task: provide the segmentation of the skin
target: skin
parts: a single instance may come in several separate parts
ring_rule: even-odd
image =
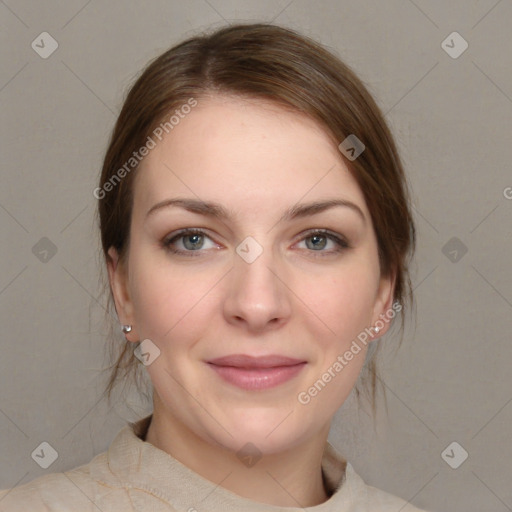
[[[298,402],[297,395],[311,387],[364,329],[373,325],[392,305],[394,279],[380,274],[375,232],[363,195],[337,148],[326,132],[314,120],[266,102],[222,96],[200,97],[198,105],[144,158],[136,178],[129,250],[122,265],[114,248],[110,248],[109,275],[120,323],[134,326],[126,338],[135,343],[148,338],[160,349],[160,355],[147,368],[154,387],[154,413],[146,441],[167,452],[202,476],[243,497],[278,506],[315,506],[329,498],[322,480],[321,459],[333,415],[351,392],[364,363],[365,347],[306,406]],[[285,355],[308,361],[299,374],[283,384],[267,390],[243,390],[221,379],[205,361],[232,354]],[[219,203],[230,215],[223,220],[170,205],[146,215],[156,203],[175,197]],[[349,201],[361,209],[364,219],[352,208],[339,206],[291,220],[279,220],[285,211],[295,205],[333,199]],[[236,253],[236,246],[249,235],[264,249],[255,261],[249,264]],[[203,239],[190,236],[175,240],[172,247],[187,254],[173,254],[162,243],[182,228],[201,228],[207,233]],[[250,441],[263,455],[253,467],[246,467],[235,454]],[[313,229],[327,229],[348,241],[350,248],[341,248],[332,240],[307,233]],[[378,336],[389,328],[387,323]]]

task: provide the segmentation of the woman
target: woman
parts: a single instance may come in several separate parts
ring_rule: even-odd
[[[117,359],[108,387],[109,397],[121,369],[135,378],[146,368],[153,387],[153,414],[122,429],[109,448],[88,464],[64,473],[45,476],[0,495],[0,510],[129,510],[248,511],[298,510],[307,507],[319,511],[418,511],[401,499],[366,485],[347,462],[326,442],[332,418],[363,374],[375,401],[377,377],[371,351],[411,296],[407,261],[414,251],[415,235],[404,174],[395,145],[379,109],[358,78],[345,65],[319,45],[287,29],[263,24],[230,26],[205,37],[195,37],[167,51],[149,65],[131,89],[115,127],[95,195],[98,200],[102,244],[114,304],[126,341]]]

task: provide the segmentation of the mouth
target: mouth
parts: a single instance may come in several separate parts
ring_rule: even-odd
[[[307,361],[279,355],[273,355],[257,357],[241,354],[236,354],[207,361],[207,364],[225,381],[237,387],[247,390],[260,390],[272,388],[282,384],[290,380],[298,374],[307,365]]]

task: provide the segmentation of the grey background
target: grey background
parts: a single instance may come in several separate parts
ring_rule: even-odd
[[[395,351],[391,335],[380,340],[385,346],[381,368],[388,395],[388,417],[382,407],[375,428],[367,412],[350,399],[337,415],[330,439],[366,481],[432,511],[512,511],[512,369],[512,274],[510,270],[512,205],[511,138],[512,116],[512,2],[507,0],[458,1],[329,1],[285,0],[280,1],[174,0],[148,2],[84,0],[42,2],[11,0],[0,2],[1,46],[0,108],[2,112],[0,214],[1,257],[0,276],[1,346],[0,489],[22,484],[45,473],[65,470],[87,462],[106,448],[124,423],[150,412],[134,392],[108,406],[99,396],[104,379],[99,370],[105,365],[104,303],[98,285],[98,243],[94,221],[94,189],[109,135],[129,84],[148,60],[197,30],[239,20],[269,21],[295,28],[329,46],[361,76],[383,109],[397,139],[412,184],[419,243],[413,274],[417,305],[417,325],[408,324],[401,350]],[[57,450],[59,457],[48,470],[40,469],[30,454],[44,440]],[[458,469],[451,469],[440,453],[455,440],[470,454]],[[48,59],[41,58],[30,45],[45,30],[60,46]],[[467,50],[455,60],[440,45],[455,30],[470,44]],[[56,246],[55,254],[40,251],[50,247],[44,236]]]

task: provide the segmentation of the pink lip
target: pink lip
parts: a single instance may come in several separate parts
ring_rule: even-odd
[[[289,380],[299,373],[305,365],[307,361],[276,355],[257,357],[239,354],[214,359],[207,362],[214,371],[222,378],[226,381],[243,389],[250,390],[258,390],[271,388],[279,385]]]

